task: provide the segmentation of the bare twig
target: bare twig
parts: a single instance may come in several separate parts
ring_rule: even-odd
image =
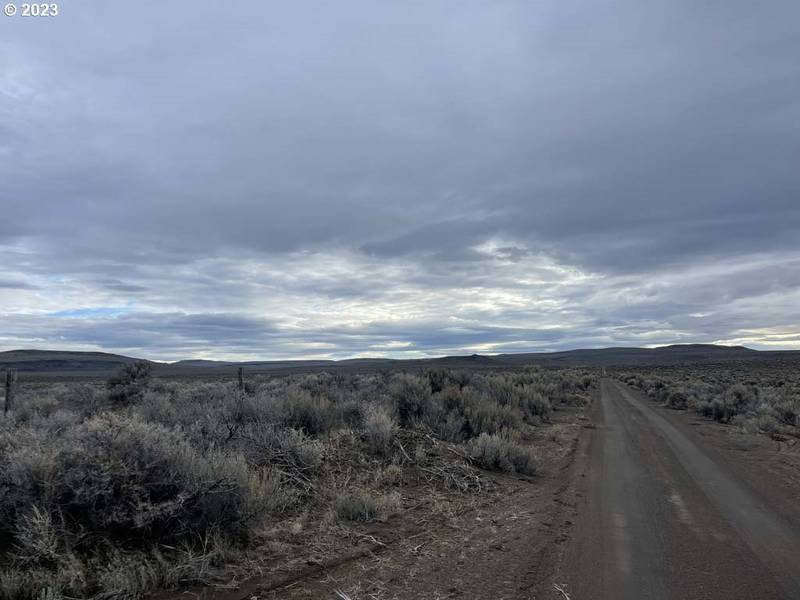
[[[553,585],[554,589],[562,595],[565,600],[571,600],[571,598],[567,591],[565,589],[566,584],[561,584],[561,585],[554,583]]]
[[[493,487],[491,482],[483,478],[470,466],[460,463],[451,463],[440,466],[426,467],[419,468],[424,472],[431,474],[436,478],[444,482],[447,487],[457,489],[463,492],[472,491],[480,491],[489,489]]]
[[[406,459],[411,463],[413,463],[413,461],[407,453],[403,445],[399,440],[395,440],[401,451]]]

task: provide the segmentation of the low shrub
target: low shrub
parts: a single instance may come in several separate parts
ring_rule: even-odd
[[[400,500],[396,493],[383,496],[376,496],[364,490],[357,490],[350,492],[344,493],[336,497],[334,504],[335,515],[338,519],[347,521],[365,523],[381,520],[399,508]]]
[[[532,386],[527,385],[521,387],[517,392],[516,402],[523,411],[526,418],[530,421],[537,419],[541,419],[542,421],[549,422],[551,418],[553,409],[551,401],[543,394]]]
[[[249,464],[259,466],[278,465],[294,473],[314,471],[320,466],[323,460],[324,452],[323,445],[300,430],[284,428],[271,423],[255,422],[246,425],[237,433],[234,444],[246,458]]]
[[[63,550],[60,536],[49,512],[33,505],[28,513],[24,515],[17,521],[15,535],[15,546],[13,554],[15,560],[26,566],[56,566],[61,559]]]
[[[653,368],[651,372],[618,374],[619,379],[642,390],[651,398],[672,408],[692,410],[721,423],[730,423],[748,432],[763,433],[773,436],[800,436],[797,431],[800,412],[800,383],[791,364],[754,364],[745,369],[725,365],[665,367]]]
[[[344,494],[336,498],[335,503],[335,511],[338,518],[343,520],[359,522],[370,522],[376,520],[380,511],[380,504],[377,498],[363,491],[350,493]]]
[[[288,513],[299,519],[316,518],[329,499],[332,516],[342,521],[366,522],[382,518],[400,508],[400,495],[394,490],[403,483],[437,479],[464,492],[486,488],[475,468],[459,462],[442,464],[442,445],[433,438],[466,445],[454,450],[484,468],[524,474],[535,473],[533,451],[518,442],[530,426],[546,419],[569,394],[584,394],[583,383],[577,373],[537,369],[508,373],[436,369],[423,375],[380,373],[362,375],[324,374],[252,377],[250,393],[242,394],[233,382],[172,381],[151,378],[147,363],[128,365],[104,386],[56,384],[23,390],[17,412],[0,422],[0,597],[18,600],[71,597],[134,598],[156,588],[191,582],[214,581],[230,563],[246,564],[247,543],[268,534],[264,517]],[[792,404],[787,404],[782,418],[793,419]],[[346,484],[354,489],[328,496]],[[420,480],[419,466],[429,469]]]
[[[666,398],[665,402],[667,406],[675,409],[682,410],[686,409],[688,405],[688,395],[683,389],[671,389],[666,394]]]
[[[516,431],[522,427],[522,419],[519,412],[508,406],[499,406],[486,403],[480,403],[468,408],[464,415],[466,420],[465,427],[467,439],[485,434],[495,434]]]
[[[404,427],[409,427],[421,421],[432,411],[431,388],[429,382],[421,377],[407,374],[402,374],[395,377],[390,388],[390,392],[394,403],[399,422]]]
[[[536,460],[532,450],[505,436],[499,435],[482,434],[477,438],[471,441],[468,446],[468,454],[476,464],[484,469],[530,475],[536,474]]]
[[[58,509],[75,523],[125,536],[138,532],[142,535],[162,537],[184,537],[204,532],[212,526],[240,533],[246,525],[240,521],[246,496],[248,476],[246,464],[241,455],[229,455],[218,452],[200,455],[180,432],[131,417],[107,414],[92,419],[67,433],[55,460],[57,467],[52,477],[53,500]]]
[[[326,432],[334,428],[337,422],[333,414],[333,410],[330,401],[322,397],[314,397],[306,391],[298,388],[290,388],[280,403],[282,411],[282,425],[300,430],[309,435],[318,435]]]
[[[374,406],[366,411],[362,436],[366,443],[371,453],[379,455],[388,455],[391,451],[395,433],[396,425],[391,416],[382,408]]]

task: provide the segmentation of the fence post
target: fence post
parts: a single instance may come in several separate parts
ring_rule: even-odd
[[[238,386],[240,391],[243,392],[245,391],[244,370],[242,366],[238,367]]]
[[[6,415],[13,406],[14,401],[15,385],[17,381],[17,370],[15,369],[7,368],[5,372],[5,398],[4,415]]]

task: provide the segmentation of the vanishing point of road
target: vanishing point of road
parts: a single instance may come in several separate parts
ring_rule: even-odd
[[[578,490],[577,520],[562,577],[573,600],[749,600],[800,600],[800,499],[779,488],[766,473],[745,473],[732,457],[705,443],[696,428],[690,427],[684,415],[665,410],[618,382],[606,379],[601,382],[600,400],[593,408],[594,427],[579,459],[585,466]]]

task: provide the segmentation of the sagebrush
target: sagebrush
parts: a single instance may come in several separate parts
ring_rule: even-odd
[[[16,409],[0,425],[0,597],[12,599],[77,597],[134,598],[154,589],[187,583],[218,581],[265,527],[305,513],[332,514],[339,523],[368,522],[402,510],[402,498],[397,488],[417,461],[425,461],[427,477],[455,489],[483,489],[472,469],[476,467],[531,475],[537,465],[527,432],[548,422],[557,407],[585,403],[594,379],[581,372],[531,369],[505,373],[487,373],[439,369],[421,373],[317,374],[251,379],[243,391],[232,381],[174,381],[154,378],[146,364],[131,364],[105,384],[53,384],[20,389]],[[453,465],[453,453],[438,467],[422,446],[405,448],[401,439],[418,439],[453,444],[469,464]]]

